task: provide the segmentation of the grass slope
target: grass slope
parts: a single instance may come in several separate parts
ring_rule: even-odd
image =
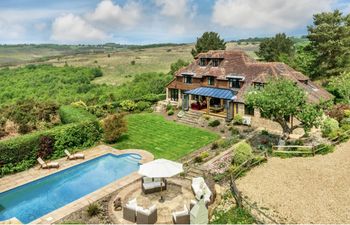
[[[200,129],[176,123],[172,121],[166,121],[162,116],[153,114],[135,114],[127,116],[128,127],[128,131],[114,147],[121,149],[143,149],[151,152],[157,158],[164,158],[172,160],[176,160],[193,151],[210,143],[220,137],[217,134]]]

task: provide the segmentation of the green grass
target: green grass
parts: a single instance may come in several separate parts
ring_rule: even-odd
[[[114,147],[121,149],[143,149],[151,152],[157,158],[164,158],[172,160],[176,160],[195,150],[208,144],[219,138],[219,135],[205,130],[192,127],[165,120],[162,116],[154,114],[133,114],[128,116],[127,115],[128,128],[128,132],[122,136],[118,143]]]
[[[227,212],[221,211],[215,211],[214,214],[214,219],[209,223],[212,224],[251,224],[256,223],[255,218],[245,209],[244,208],[232,207]]]

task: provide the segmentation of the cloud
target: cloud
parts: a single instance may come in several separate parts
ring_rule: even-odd
[[[218,0],[214,5],[213,10],[212,21],[217,24],[223,27],[229,27],[241,29],[263,29],[271,31],[283,31],[295,29],[305,25],[312,17],[312,15],[321,11],[330,10],[333,0],[295,0],[291,1],[279,0]]]
[[[110,0],[102,0],[97,6],[95,10],[89,17],[90,20],[97,22],[101,22],[108,25],[114,25],[134,26],[138,23],[141,18],[141,14],[142,10],[141,5],[135,2],[131,1],[127,1],[127,3],[123,6],[117,5],[119,4],[115,4]]]
[[[102,40],[108,37],[104,32],[96,28],[80,17],[72,14],[66,14],[55,19],[52,25],[52,32],[51,39],[60,42],[74,42],[95,41]]]
[[[13,39],[18,39],[22,38],[25,34],[26,30],[24,27],[19,24],[10,23],[6,20],[4,20],[0,18],[0,36],[4,39],[8,40]]]
[[[185,15],[188,10],[188,1],[186,0],[176,0],[178,1],[170,0],[154,0],[155,5],[161,8],[160,14],[166,16],[176,17],[179,18],[185,16]]]

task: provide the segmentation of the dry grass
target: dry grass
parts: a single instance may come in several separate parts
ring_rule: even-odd
[[[349,177],[350,165],[348,160],[350,157],[350,141],[338,146],[335,152],[327,155],[307,158],[291,158],[287,159],[275,158],[271,158],[267,163],[255,168],[237,182],[240,191],[252,201],[257,203],[261,207],[268,208],[268,212],[276,218],[278,222],[293,223],[348,223],[350,220],[350,175]]]

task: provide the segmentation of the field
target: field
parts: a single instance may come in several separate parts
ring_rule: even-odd
[[[67,64],[73,66],[86,66],[93,67],[100,66],[104,75],[94,80],[93,83],[102,84],[119,85],[132,80],[135,74],[154,72],[161,72],[165,73],[169,72],[171,64],[179,59],[191,62],[194,59],[190,53],[194,45],[192,44],[185,44],[183,45],[172,45],[156,47],[129,46],[131,47],[87,46],[58,46],[56,45],[39,47],[34,45],[21,47],[9,46],[0,46],[0,66],[5,66],[9,64],[21,65],[31,63],[50,63],[56,66],[63,66]],[[227,43],[227,49],[241,49],[247,52],[251,57],[256,57],[255,52],[258,48],[258,44],[243,43],[239,45],[235,43]]]
[[[170,121],[166,121],[162,116],[154,114],[135,114],[127,116],[128,127],[128,131],[114,147],[118,149],[127,149],[131,148],[142,149],[149,151],[157,158],[164,158],[172,160],[176,160],[191,152],[208,144],[216,140],[219,136],[213,133],[200,129],[187,126]]]

